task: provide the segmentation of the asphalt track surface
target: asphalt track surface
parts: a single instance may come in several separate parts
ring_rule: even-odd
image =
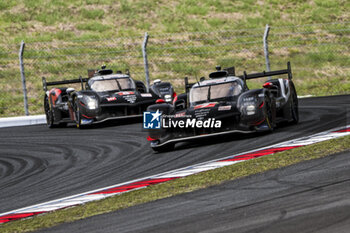
[[[350,150],[348,152],[302,163],[288,167],[228,182],[221,185],[137,206],[107,214],[97,216],[47,229],[39,232],[61,233],[70,232],[84,232],[88,233],[103,232],[107,233],[145,232],[159,233],[168,232],[189,232],[206,233],[210,232],[285,233],[293,232],[304,233],[314,232],[321,233],[327,233],[331,232],[344,233],[350,232]]]
[[[335,96],[331,97],[309,98],[300,100],[300,124],[280,127],[270,134],[256,134],[244,135],[240,134],[191,143],[182,143],[177,145],[175,151],[166,153],[155,154],[150,148],[146,139],[147,134],[143,131],[140,123],[130,122],[120,122],[97,125],[93,128],[82,130],[77,129],[73,126],[67,128],[49,129],[43,125],[22,127],[0,128],[0,213],[31,205],[84,192],[103,187],[175,169],[261,147],[303,136],[309,135],[332,128],[349,124],[350,120],[350,96]]]

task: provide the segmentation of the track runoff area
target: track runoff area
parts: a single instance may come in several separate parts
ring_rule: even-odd
[[[273,154],[279,152],[290,150],[296,148],[349,135],[350,135],[350,125],[347,126],[326,131],[309,136],[291,140],[254,150],[232,155],[222,158],[190,166],[143,178],[122,183],[107,187],[55,200],[22,208],[0,214],[0,223],[4,223],[37,215],[82,204],[89,202],[98,200],[113,196],[154,185],[206,171],[246,161],[252,159]]]

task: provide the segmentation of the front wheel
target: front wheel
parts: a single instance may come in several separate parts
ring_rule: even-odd
[[[275,127],[275,113],[274,104],[271,99],[267,96],[265,96],[264,105],[264,111],[265,121],[269,131],[273,131],[273,130]]]
[[[83,127],[82,123],[82,119],[79,105],[79,101],[77,98],[74,102],[74,111],[75,117],[76,127],[80,129],[84,128]]]
[[[45,95],[44,104],[44,109],[46,117],[47,126],[50,128],[53,128],[55,126],[54,123],[54,117],[53,112],[50,107],[49,100],[47,95]]]

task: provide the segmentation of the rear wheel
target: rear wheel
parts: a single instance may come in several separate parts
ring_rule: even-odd
[[[291,123],[295,124],[298,123],[299,119],[298,104],[298,100],[297,95],[294,88],[292,90],[292,94],[290,103],[291,113],[291,119],[292,117]]]
[[[46,117],[47,126],[50,128],[53,128],[55,126],[54,123],[54,119],[53,112],[50,107],[49,100],[47,95],[45,95],[44,104],[44,109]]]

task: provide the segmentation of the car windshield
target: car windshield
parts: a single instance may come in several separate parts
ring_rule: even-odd
[[[120,91],[133,90],[135,89],[135,85],[131,78],[125,77],[127,78],[117,78],[107,79],[95,80],[91,80],[92,82],[90,85],[91,89],[98,92],[107,91]]]
[[[192,104],[194,104],[206,102],[217,100],[223,98],[239,95],[242,91],[242,87],[238,82],[234,81],[235,82],[230,82],[205,86],[198,86],[194,88],[191,89],[190,98],[191,105]]]

